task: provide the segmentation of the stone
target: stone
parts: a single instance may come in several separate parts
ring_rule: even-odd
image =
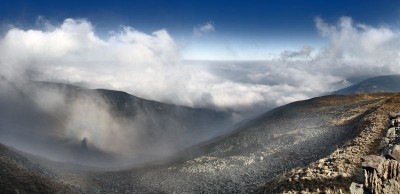
[[[392,127],[399,127],[400,125],[400,118],[395,118],[397,119],[391,119],[391,121],[390,122]]]
[[[365,168],[372,168],[378,170],[380,166],[385,160],[385,158],[381,156],[371,155],[367,155],[369,156],[364,156],[362,157],[363,161],[361,165]]]
[[[383,194],[400,194],[400,186],[399,182],[395,181],[397,180],[391,179],[387,181],[386,181],[383,186],[382,191]]]
[[[383,137],[380,143],[380,149],[382,149],[388,146],[390,142],[390,139],[386,137]]]
[[[353,194],[364,194],[364,189],[362,184],[358,184],[354,182],[352,182],[350,188],[350,193]]]
[[[388,159],[379,164],[378,170],[370,167],[364,168],[364,190],[373,193],[382,193],[387,194],[392,193],[396,193],[400,194],[400,183],[397,181],[400,180],[400,163],[395,160]],[[368,161],[373,161],[378,164],[380,159],[369,156],[365,159],[371,159]],[[371,163],[370,166],[374,166]]]
[[[397,137],[393,142],[393,144],[400,144],[400,137]]]
[[[364,186],[366,190],[372,193],[381,193],[382,185],[382,180],[378,175],[377,171],[375,170],[364,170],[364,175],[365,179]]]
[[[386,137],[390,139],[392,139],[396,138],[396,129],[394,127],[390,127],[392,128],[389,128],[386,134]]]
[[[396,145],[389,151],[388,156],[393,159],[398,161],[399,163],[400,161],[400,145]]]
[[[398,113],[390,113],[389,115],[389,119],[395,119],[399,117],[400,117],[400,112],[396,112]]]

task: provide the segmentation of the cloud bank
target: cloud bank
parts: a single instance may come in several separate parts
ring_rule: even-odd
[[[106,39],[100,38],[90,21],[82,19],[66,19],[61,25],[43,29],[26,29],[10,28],[0,40],[0,63],[2,74],[8,77],[28,76],[34,80],[57,81],[85,85],[92,88],[106,88],[126,91],[134,95],[148,99],[194,107],[204,107],[237,111],[252,111],[256,109],[262,111],[291,102],[317,96],[339,88],[334,84],[345,78],[363,75],[378,75],[398,73],[400,69],[399,32],[385,26],[376,27],[353,22],[350,17],[343,17],[335,24],[328,24],[320,18],[315,19],[316,28],[327,41],[326,45],[317,50],[309,46],[305,46],[297,51],[285,51],[276,59],[265,61],[229,61],[221,62],[199,61],[185,61],[180,54],[179,46],[165,29],[148,34],[126,26],[113,33]],[[194,32],[201,34],[214,31],[213,23],[206,23],[195,28]]]

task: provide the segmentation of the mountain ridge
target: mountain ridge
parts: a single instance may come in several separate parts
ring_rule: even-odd
[[[360,81],[348,87],[336,91],[332,94],[348,94],[369,93],[390,92],[400,92],[400,74],[396,74],[392,75],[388,75],[372,77],[366,79],[362,81]]]

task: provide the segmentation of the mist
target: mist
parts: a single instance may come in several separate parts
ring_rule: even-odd
[[[280,53],[273,59],[262,61],[195,61],[185,60],[181,53],[182,46],[178,44],[165,28],[148,34],[128,26],[123,26],[109,34],[108,38],[101,38],[90,21],[83,19],[66,19],[61,25],[54,25],[44,20],[36,29],[23,29],[12,26],[0,39],[0,63],[1,73],[4,79],[1,85],[1,141],[31,153],[45,156],[55,160],[79,162],[86,164],[105,165],[93,162],[102,157],[107,165],[113,162],[136,163],[156,160],[171,156],[182,150],[231,131],[233,124],[251,116],[288,103],[330,93],[350,83],[336,84],[345,79],[357,76],[394,74],[399,72],[400,56],[396,49],[400,42],[399,33],[387,26],[376,27],[354,22],[350,17],[341,17],[336,24],[328,24],[320,18],[315,19],[316,30],[325,38],[326,44],[319,48],[306,45],[298,50],[287,50]],[[92,89],[100,88],[124,91],[142,98],[170,104],[188,106],[176,108],[172,105],[162,105],[155,102],[146,102],[148,106],[141,106],[141,111],[135,113],[127,112],[127,108],[140,107],[116,103],[103,92],[96,90],[88,90],[84,87]],[[75,84],[83,87],[46,87],[43,81]],[[212,115],[190,120],[185,124],[183,117],[193,110],[187,107],[195,108],[193,116],[202,115]],[[86,138],[89,151],[81,147],[83,138]],[[218,115],[217,120],[212,120],[213,115]],[[163,106],[167,111],[163,112]]]
[[[32,154],[43,156],[56,161],[64,161],[102,167],[128,167],[148,162],[157,161],[169,158],[182,151],[197,144],[223,134],[230,130],[230,126],[237,121],[232,113],[202,109],[194,109],[186,107],[172,105],[141,99],[123,92],[107,90],[92,90],[70,85],[47,82],[20,82],[16,85],[6,79],[1,86],[0,99],[2,108],[0,112],[1,118],[0,126],[1,142]]]

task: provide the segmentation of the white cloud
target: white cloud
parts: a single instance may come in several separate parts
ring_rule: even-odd
[[[41,30],[24,30],[17,28],[10,29],[0,41],[0,60],[1,72],[9,77],[28,73],[38,80],[59,81],[75,83],[85,83],[92,87],[97,87],[122,90],[141,97],[154,100],[197,107],[211,107],[241,111],[256,108],[264,110],[294,101],[301,100],[320,95],[335,89],[332,85],[344,78],[368,74],[391,74],[400,72],[400,42],[399,33],[385,26],[377,27],[354,23],[351,18],[343,17],[334,25],[327,24],[320,18],[315,19],[317,30],[330,42],[319,50],[314,50],[310,47],[306,46],[297,51],[285,51],[277,58],[269,61],[215,62],[191,62],[182,60],[178,46],[166,30],[161,30],[148,34],[139,31],[130,27],[124,27],[106,39],[99,38],[89,21],[85,20],[66,19],[61,25]],[[201,33],[214,30],[211,22],[198,27]]]
[[[331,72],[327,72],[335,75],[350,76],[366,74],[382,74],[399,73],[399,67],[400,57],[398,49],[400,46],[400,41],[399,32],[393,30],[384,26],[378,27],[374,27],[363,24],[355,24],[350,17],[342,17],[336,25],[329,25],[319,18],[316,19],[316,25],[319,32],[330,40],[330,44],[323,48],[315,59],[320,62],[323,67],[327,68]]]
[[[196,26],[193,30],[193,34],[196,36],[201,36],[208,33],[216,31],[215,30],[215,28],[213,22],[210,22],[212,21]]]

